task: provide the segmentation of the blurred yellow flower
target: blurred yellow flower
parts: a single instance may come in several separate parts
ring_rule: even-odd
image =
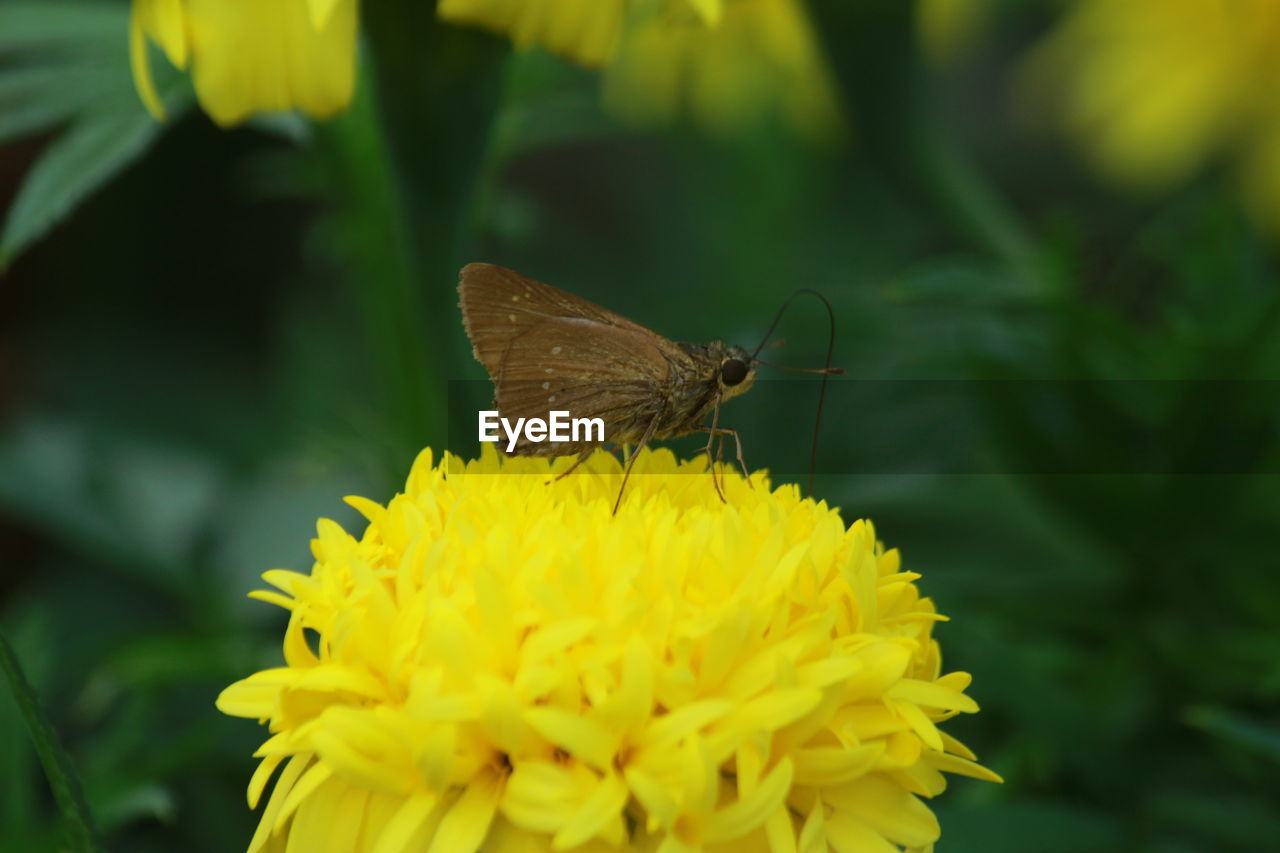
[[[518,48],[540,47],[589,67],[600,67],[614,54],[630,0],[438,0],[438,15],[447,20],[477,25],[507,35]]]
[[[991,0],[918,0],[916,12],[918,30],[925,53],[934,59],[945,61],[952,58],[970,43],[989,13]]]
[[[280,770],[250,850],[303,851],[646,850],[927,850],[940,833],[936,819],[922,800],[946,788],[942,771],[998,780],[937,725],[957,713],[977,711],[965,672],[944,675],[931,627],[942,618],[865,521],[846,528],[837,511],[754,474],[754,486],[725,470],[727,504],[716,496],[701,460],[679,463],[668,450],[641,453],[618,515],[610,514],[622,472],[616,459],[601,451],[563,481],[550,480],[572,460],[501,459],[489,449],[479,462],[420,455],[401,493],[384,506],[362,498],[347,499],[369,522],[359,539],[321,519],[310,574],[276,570],[263,576],[276,590],[252,594],[290,611],[282,667],[261,671],[225,689],[216,704],[226,714],[262,720],[271,730],[248,790],[251,807]]]
[[[779,118],[809,137],[824,139],[841,133],[842,121],[829,72],[800,0],[457,0],[441,0],[438,11],[445,19],[482,26],[506,34],[520,47],[538,46],[585,65],[605,69],[605,102],[622,117],[641,123],[663,122],[686,115],[712,132],[735,133],[764,120]]]
[[[1041,99],[1048,90],[1065,108],[1065,122],[1107,176],[1139,188],[1160,188],[1185,179],[1215,154],[1226,154],[1239,165],[1244,190],[1258,214],[1280,227],[1280,100],[1274,92],[1280,79],[1280,1],[1268,0],[1081,0],[1031,62],[1029,98]]]
[[[318,119],[332,116],[347,107],[354,89],[358,14],[357,0],[133,0],[130,42],[134,77],[142,99],[152,113],[162,119],[163,106],[156,92],[148,60],[148,39],[158,44],[176,68],[191,68],[196,92],[202,107],[220,126],[232,126],[256,112],[298,109]]]

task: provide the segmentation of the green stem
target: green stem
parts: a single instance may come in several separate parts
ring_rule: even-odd
[[[1043,295],[1050,281],[1032,237],[1006,199],[987,178],[942,119],[919,48],[915,24],[915,4],[901,0],[860,0],[856,2],[809,2],[818,37],[842,35],[842,42],[828,41],[827,52],[855,124],[857,145],[881,168],[928,203],[959,237],[1002,261],[1022,279],[1029,290]]]
[[[90,811],[74,767],[47,715],[41,706],[33,687],[27,679],[16,656],[6,638],[0,634],[0,666],[7,676],[14,699],[23,716],[36,751],[43,765],[55,798],[70,830],[72,849],[80,851],[97,851],[101,849]]]
[[[437,371],[438,365],[426,356],[427,322],[420,291],[420,278],[396,192],[394,176],[388,164],[385,141],[368,91],[363,87],[349,111],[334,122],[317,128],[317,141],[327,185],[339,201],[334,211],[339,247],[337,253],[347,264],[346,279],[351,290],[352,306],[360,320],[380,413],[377,423],[387,424],[387,433],[367,437],[372,444],[381,441],[386,472],[393,482],[402,477],[406,460],[418,447],[433,440],[433,402],[443,394],[443,381]]]
[[[375,325],[395,340],[380,345],[381,359],[392,374],[410,445],[415,450],[425,445],[445,447],[448,421],[448,379],[457,375],[455,340],[460,332],[455,290],[457,273],[465,260],[461,255],[463,233],[499,97],[505,43],[482,34],[443,23],[435,16],[435,4],[418,0],[381,0],[364,6],[377,114],[384,146],[389,203],[396,219],[395,232],[403,273],[380,285],[365,303]]]

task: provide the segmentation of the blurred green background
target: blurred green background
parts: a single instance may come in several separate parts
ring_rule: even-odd
[[[823,291],[837,311],[836,362],[850,371],[827,411],[816,494],[875,524],[952,621],[938,630],[947,668],[973,672],[981,714],[948,723],[1007,784],[960,779],[936,802],[946,851],[1219,851],[1268,849],[1280,835],[1280,438],[1280,292],[1276,247],[1214,167],[1166,192],[1129,196],[1098,180],[1061,135],[1030,132],[1010,104],[1021,57],[1055,24],[1058,3],[996,2],[978,41],[945,62],[921,56],[910,2],[810,3],[852,129],[847,143],[814,146],[773,125],[725,139],[679,125],[637,131],[601,110],[596,76],[538,51],[511,53],[499,39],[421,21],[421,62],[443,68],[392,94],[385,23],[371,17],[361,88],[351,109],[328,124],[274,115],[229,132],[183,107],[163,126],[143,113],[127,71],[127,3],[0,2],[0,202],[12,264],[0,277],[0,622],[84,781],[86,798],[112,850],[240,850],[257,822],[243,798],[261,729],[216,713],[212,700],[230,682],[278,662],[284,612],[244,597],[273,566],[306,570],[317,516],[359,528],[342,495],[391,496],[423,444],[476,453],[466,430],[448,422],[448,380],[484,378],[461,332],[452,276],[468,260],[497,262],[601,303],[676,340],[756,343],[783,299],[800,285]],[[65,831],[16,705],[0,695],[0,850],[58,849]],[[811,412],[777,404],[768,383],[725,409],[754,467],[783,468],[806,455]],[[827,317],[800,302],[783,321],[778,362],[821,365]],[[948,472],[929,436],[964,423],[974,430],[982,466]],[[1052,411],[979,390],[991,380],[1056,381]],[[973,393],[899,400],[909,380],[972,381]],[[1192,475],[1180,464],[1227,455],[1227,473]],[[1220,442],[1222,423],[1253,437],[1244,456]],[[170,105],[191,103],[185,79],[169,74]],[[56,224],[15,252],[15,229]],[[30,190],[42,158],[70,152]],[[1155,462],[1132,470],[1133,434]]]

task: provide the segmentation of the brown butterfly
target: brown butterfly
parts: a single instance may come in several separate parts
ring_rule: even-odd
[[[462,268],[458,287],[463,323],[477,359],[486,369],[495,387],[494,407],[504,418],[548,418],[553,410],[564,410],[579,418],[600,418],[604,424],[603,441],[531,441],[521,436],[509,454],[517,456],[560,456],[578,454],[577,460],[560,477],[570,473],[604,442],[636,446],[628,461],[614,510],[615,514],[635,458],[647,443],[697,432],[708,433],[708,460],[716,436],[733,436],[739,465],[747,472],[737,431],[719,425],[719,406],[746,391],[753,385],[759,360],[744,348],[715,341],[705,345],[677,343],[584,299],[492,264],[474,263]],[[843,373],[838,369],[828,368],[818,373]],[[724,493],[711,470],[718,494]],[[711,425],[703,425],[711,413]]]

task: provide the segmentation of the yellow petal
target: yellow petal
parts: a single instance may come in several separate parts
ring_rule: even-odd
[[[311,15],[311,21],[316,30],[322,30],[327,24],[334,10],[343,0],[307,0],[308,5]]]
[[[286,765],[275,785],[249,846],[250,853],[263,849],[269,841],[274,827],[274,820],[276,815],[296,781],[313,761],[313,755],[295,755]]]
[[[519,763],[508,779],[500,806],[502,814],[517,827],[540,833],[553,834],[567,821],[573,809],[578,792],[578,786],[569,770],[560,765],[543,761],[527,760]]]
[[[886,700],[890,707],[904,719],[927,745],[933,749],[941,751],[944,747],[939,731],[925,713],[914,703],[890,699]]]
[[[287,610],[292,610],[297,606],[297,602],[291,597],[271,591],[263,590],[255,590],[248,593],[247,597],[267,603],[275,605]]]
[[[433,794],[419,791],[408,798],[382,830],[373,853],[402,853],[410,850],[409,844],[427,821],[438,802],[438,798]]]
[[[272,715],[278,705],[282,687],[296,682],[297,672],[281,668],[261,671],[222,690],[215,702],[215,706],[223,713],[233,716],[264,719]]]
[[[837,812],[826,820],[824,828],[827,840],[837,853],[901,853],[900,848],[889,842],[881,835],[851,816]]]
[[[361,514],[365,519],[371,523],[377,522],[384,515],[385,511],[384,507],[376,502],[360,496],[347,496],[342,500]],[[336,0],[331,0],[331,2],[336,2]]]
[[[911,679],[902,679],[896,683],[886,692],[886,696],[925,706],[944,710],[976,713],[979,709],[977,703],[971,698],[958,691],[937,682],[928,682]]]
[[[297,809],[299,805],[315,792],[318,787],[332,777],[332,771],[324,763],[316,763],[311,765],[292,787],[288,795],[278,811],[274,819],[275,831],[279,832]]]
[[[602,830],[609,823],[618,819],[629,797],[629,790],[615,774],[605,774],[596,786],[590,797],[585,800],[569,820],[555,835],[553,842],[557,850],[571,849],[585,843]]]
[[[740,839],[760,826],[773,814],[782,807],[792,784],[793,766],[790,758],[785,758],[761,782],[758,788],[748,796],[715,812],[706,822],[703,838],[706,843],[712,844]]]
[[[189,49],[186,17],[183,6],[183,0],[151,0],[152,13],[150,32],[176,68],[186,69],[189,57]]]
[[[508,35],[516,45],[522,48],[537,46],[591,67],[600,65],[613,55],[622,27],[625,11],[624,0],[480,0],[439,0],[437,12],[441,18],[454,22],[474,24]]]
[[[256,809],[262,793],[275,770],[286,756],[278,755],[265,757],[259,764],[250,780],[247,793],[248,805],[250,809]]]
[[[616,731],[623,732],[638,729],[652,715],[654,699],[654,672],[653,657],[647,646],[636,636],[629,640],[623,659],[621,684],[607,704],[600,709],[600,717]]]
[[[130,24],[130,59],[133,77],[141,99],[149,112],[158,120],[165,119],[165,109],[156,91],[149,63],[147,39],[140,20],[137,5],[135,5]]]
[[[685,0],[689,4],[706,24],[713,26],[720,22],[723,10],[722,0]]]
[[[485,774],[473,780],[466,788],[462,795],[443,818],[434,837],[428,853],[470,853],[480,849],[492,823],[502,792],[501,780],[494,774]]]
[[[810,688],[796,688],[771,692],[745,703],[717,725],[725,730],[738,729],[748,731],[771,731],[782,728],[801,718],[818,704],[823,698],[822,691]]]
[[[366,790],[351,787],[332,777],[319,786],[314,793],[301,804],[287,829],[278,836],[287,839],[286,853],[312,853],[316,851],[362,850],[361,836],[363,827],[371,821],[379,821],[380,816],[375,810],[376,797]]]
[[[726,700],[706,700],[688,705],[656,719],[650,724],[644,734],[643,741],[647,747],[658,748],[670,745],[692,732],[699,730],[732,712],[735,704]]]
[[[813,806],[801,830],[797,845],[799,853],[826,853],[827,849],[826,841],[827,837],[825,822],[825,807],[820,799],[815,798]]]
[[[672,796],[672,792],[657,779],[638,767],[630,766],[624,770],[624,776],[631,791],[644,808],[654,826],[668,827],[674,825],[678,812],[678,805]]]
[[[314,26],[309,8],[302,0],[277,0],[268,4],[257,0],[187,0],[188,17],[192,46],[194,83],[201,105],[223,127],[237,124],[255,112],[299,109],[316,118],[333,116],[348,104],[354,89],[356,22],[356,0],[338,0],[329,12],[326,25],[319,30]]]
[[[963,775],[982,780],[1000,783],[1004,781],[1000,775],[970,760],[957,756],[940,753],[930,753],[926,760],[934,767],[942,771]]]
[[[847,783],[869,771],[884,750],[883,743],[874,743],[852,749],[832,747],[800,749],[793,753],[796,767],[795,778],[796,784],[820,786],[826,787]]]
[[[767,820],[765,826],[765,831],[770,853],[798,853],[798,848],[795,829],[790,811],[784,807],[776,810]]]
[[[935,842],[940,834],[937,819],[924,803],[897,785],[877,776],[867,776],[849,784],[824,791],[823,798],[837,809],[837,816],[841,813],[847,814],[894,843],[906,846],[920,846]],[[834,815],[829,822],[829,826],[837,820]]]
[[[400,734],[374,713],[353,708],[331,707],[319,718],[309,738],[321,759],[345,779],[371,790],[400,795],[413,788],[419,780],[410,755],[405,749]]]
[[[609,770],[618,748],[618,739],[616,735],[606,730],[592,720],[554,708],[532,708],[525,712],[525,720],[535,730],[550,742],[557,745],[573,756],[604,772]]]

